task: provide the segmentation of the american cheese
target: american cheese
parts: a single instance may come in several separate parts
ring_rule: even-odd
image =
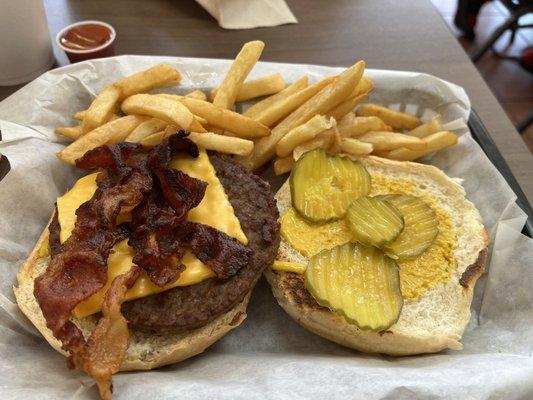
[[[202,223],[213,227],[239,240],[244,244],[248,242],[239,222],[210,161],[205,151],[201,150],[199,158],[193,159],[188,156],[178,156],[173,159],[171,167],[182,171],[193,177],[203,180],[208,184],[204,198],[198,206],[190,211],[188,217],[190,221]],[[186,252],[182,260],[186,268],[181,274],[178,280],[164,287],[160,287],[152,283],[146,274],[142,274],[131,289],[126,293],[126,301],[147,296],[178,286],[192,285],[214,276],[213,271],[190,252]],[[75,211],[83,203],[91,198],[96,189],[96,173],[84,177],[78,180],[71,190],[57,200],[58,218],[61,229],[60,238],[62,243],[70,236],[75,224],[76,218]],[[74,315],[80,318],[100,311],[103,298],[112,280],[117,276],[129,270],[132,266],[133,250],[125,240],[116,244],[108,260],[108,280],[106,286],[86,300],[77,305],[74,311]],[[127,212],[119,217],[127,219]]]

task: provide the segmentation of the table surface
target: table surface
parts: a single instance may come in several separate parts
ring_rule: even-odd
[[[243,43],[255,39],[262,40],[267,44],[261,60],[345,66],[363,58],[369,68],[408,70],[425,72],[453,82],[465,88],[476,110],[529,200],[533,203],[533,158],[498,102],[445,24],[429,0],[411,0],[408,8],[404,2],[393,0],[336,0],[331,2],[322,0],[287,0],[288,4],[299,21],[298,24],[247,30],[223,30],[211,16],[192,0],[44,0],[52,38],[63,27],[74,21],[94,19],[106,21],[114,26],[117,32],[116,54],[134,54],[224,58],[233,58]],[[0,87],[0,101],[20,87]],[[67,63],[66,58],[56,47],[55,51],[59,66]]]

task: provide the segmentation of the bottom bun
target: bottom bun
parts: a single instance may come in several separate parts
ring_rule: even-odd
[[[275,271],[268,267],[264,273],[280,306],[303,327],[329,340],[360,351],[398,356],[437,352],[446,349],[458,350],[462,348],[460,340],[470,318],[470,306],[476,281],[484,270],[487,257],[488,236],[478,211],[472,203],[466,199],[464,190],[458,182],[446,176],[443,172],[432,166],[407,162],[398,162],[372,157],[367,157],[360,160],[376,181],[386,178],[393,182],[409,182],[413,196],[429,196],[438,207],[449,215],[456,240],[455,256],[456,266],[447,281],[434,283],[418,300],[405,300],[400,316],[397,322],[386,330],[379,332],[360,329],[332,311],[319,305],[306,288],[304,276],[289,272]],[[283,261],[291,261],[305,264],[309,261],[288,243],[282,240],[277,258]],[[292,205],[289,185],[287,181],[276,194],[278,207],[282,216]]]
[[[249,292],[243,300],[228,311],[201,328],[181,333],[157,334],[142,332],[131,329],[128,349],[120,369],[122,371],[147,370],[178,362],[203,352],[207,348],[231,330],[239,326],[246,317],[246,309],[250,296]],[[13,288],[18,305],[22,311],[42,334],[54,349],[66,356],[66,352],[61,349],[61,342],[53,336],[52,331],[47,328],[45,319],[33,294],[35,278],[44,273],[50,261],[50,256],[41,254],[41,247],[48,242],[48,230],[46,228],[33,251],[18,273],[18,287]],[[95,327],[98,321],[97,316],[91,316],[81,319],[72,318],[73,322],[80,328],[86,337]]]

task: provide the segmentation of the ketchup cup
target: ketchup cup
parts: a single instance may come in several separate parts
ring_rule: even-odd
[[[56,36],[56,43],[66,54],[69,60],[73,63],[85,60],[113,56],[114,54],[114,49],[113,45],[116,35],[114,28],[110,25],[101,21],[88,20],[74,23],[62,29]]]

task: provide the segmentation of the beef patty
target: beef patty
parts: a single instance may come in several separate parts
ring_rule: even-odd
[[[234,161],[230,157],[217,154],[210,154],[210,159],[223,186],[241,226],[249,241],[248,246],[252,252],[249,261],[235,276],[228,279],[212,278],[195,285],[174,288],[158,294],[127,302],[122,305],[122,312],[132,328],[152,332],[180,332],[201,327],[232,308],[236,304],[252,289],[266,267],[270,265],[275,258],[279,245],[279,214],[268,183],[264,181]]]

